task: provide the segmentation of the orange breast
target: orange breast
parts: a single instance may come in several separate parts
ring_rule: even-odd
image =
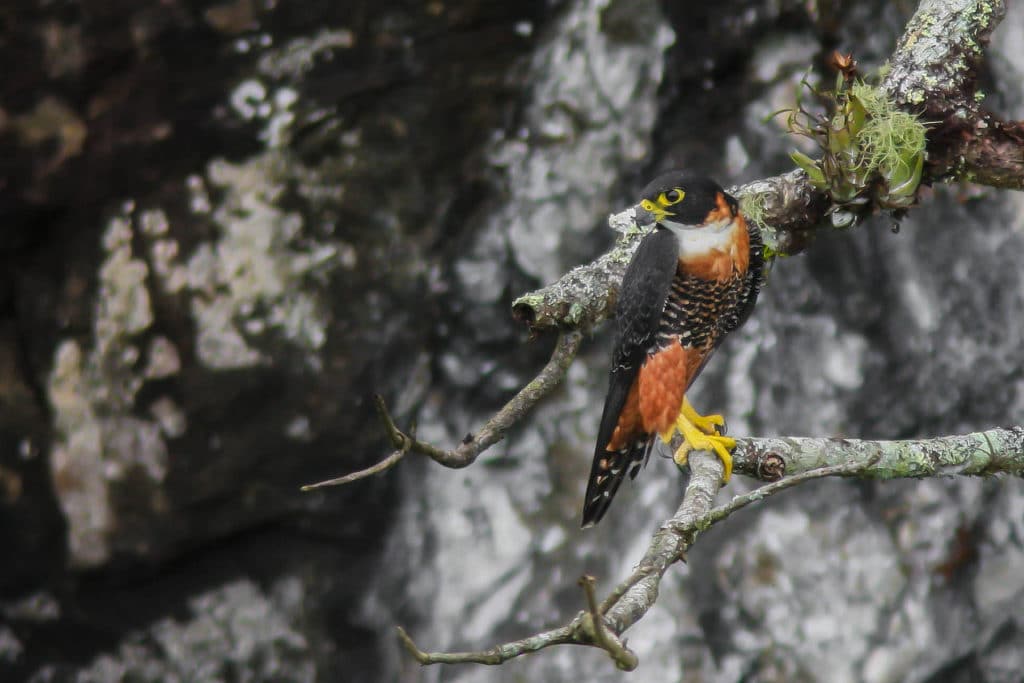
[[[668,429],[675,421],[679,413],[685,393],[708,351],[704,349],[692,348],[685,348],[676,341],[647,359],[639,374],[638,381],[639,388],[638,407],[644,431],[648,433],[662,432]]]

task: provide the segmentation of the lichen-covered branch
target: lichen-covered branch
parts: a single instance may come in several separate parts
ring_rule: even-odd
[[[916,113],[931,124],[926,172],[931,179],[956,178],[1007,189],[1024,189],[1024,137],[1021,122],[1003,122],[994,114],[982,111],[975,80],[984,59],[984,51],[992,32],[1005,15],[1005,3],[1001,0],[923,0],[907,26],[890,62],[892,68],[881,86],[896,103]]]
[[[661,578],[670,565],[684,558],[685,553],[696,537],[696,522],[711,510],[714,499],[720,488],[724,469],[720,460],[712,454],[703,451],[689,453],[691,475],[681,504],[673,517],[663,523],[653,537],[643,557],[631,576],[614,592],[620,594],[606,612],[606,620],[614,632],[621,634],[645,615],[657,600]]]
[[[1024,189],[1024,130],[1019,122],[1002,122],[992,114],[981,112],[976,99],[976,73],[992,31],[1006,12],[1003,0],[923,0],[906,28],[890,61],[890,68],[880,88],[900,108],[920,116],[929,124],[927,139],[928,160],[921,179],[927,182],[961,178],[1002,188]],[[567,274],[557,282],[518,298],[512,306],[515,316],[536,331],[592,328],[611,315],[617,296],[617,288],[640,235],[627,232],[611,252]],[[732,189],[748,216],[753,216],[765,232],[765,244],[776,253],[795,254],[806,248],[831,207],[825,195],[814,188],[803,171],[794,171]],[[626,212],[613,216],[612,222],[621,222]]]
[[[968,117],[978,109],[974,98],[976,77],[992,32],[1005,15],[1005,2],[1001,0],[921,0],[903,33],[889,62],[891,67],[881,86],[898,104],[910,106],[925,114],[925,119],[944,118],[952,114]]]
[[[612,315],[617,300],[618,288],[630,260],[639,242],[640,234],[635,231],[618,240],[613,249],[590,263],[573,269],[567,273],[554,284],[518,298],[513,302],[513,316],[536,331],[558,329],[588,329],[598,322]],[[618,215],[632,214],[632,209]]]
[[[952,475],[989,475],[999,473],[1021,475],[1024,471],[1024,427],[998,428],[976,433],[919,440],[885,441],[827,438],[790,437],[768,438],[739,438],[733,456],[735,472],[766,480],[770,480],[849,462],[873,462],[859,473],[861,477],[883,479]]]
[[[744,214],[754,219],[761,227],[766,246],[776,253],[793,254],[803,251],[813,238],[814,232],[829,206],[825,196],[814,188],[803,170],[795,170],[781,175],[753,181],[729,191],[739,199]]]

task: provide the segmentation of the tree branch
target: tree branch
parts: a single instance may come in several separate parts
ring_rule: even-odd
[[[976,79],[984,58],[984,51],[992,32],[1005,15],[1005,3],[1000,0],[924,0],[906,28],[891,61],[892,70],[881,86],[897,103],[936,124],[929,137],[927,174],[933,179],[958,178],[1006,189],[1024,189],[1024,133],[1021,122],[1003,122],[993,114],[982,110],[976,87]]]
[[[689,454],[691,477],[681,504],[674,516],[659,526],[638,566],[627,579],[616,586],[599,606],[588,596],[589,612],[582,612],[567,625],[479,652],[445,653],[423,653],[400,631],[403,641],[420,663],[478,663],[495,664],[557,644],[595,645],[609,652],[620,668],[632,670],[638,663],[620,639],[623,633],[645,615],[657,600],[662,577],[670,566],[684,557],[701,533],[746,506],[813,479],[829,476],[852,476],[884,479],[931,476],[1011,474],[1024,475],[1024,427],[1013,427],[931,439],[896,441],[879,441],[812,438],[739,438],[734,457],[734,471],[764,478],[782,470],[792,475],[733,498],[729,503],[711,508],[723,474],[722,464],[715,455],[702,451]]]
[[[377,405],[390,440],[396,450],[381,462],[367,469],[337,478],[303,486],[301,490],[308,491],[323,487],[347,484],[386,470],[395,465],[410,450],[426,455],[446,467],[459,468],[471,465],[482,452],[502,439],[510,428],[525,416],[533,406],[560,384],[579,349],[583,336],[580,331],[568,331],[560,335],[549,361],[536,377],[519,391],[505,406],[489,419],[476,435],[469,435],[454,449],[446,450],[418,440],[398,428],[381,398],[377,396]]]
[[[1024,190],[1024,123],[1019,121],[1003,122],[990,113],[981,113],[967,125],[945,133],[951,141],[945,152],[945,159],[939,156],[940,152],[936,151],[934,163],[938,167],[954,169],[953,175],[975,183],[1005,189]]]
[[[921,0],[914,14],[909,21],[889,61],[890,69],[881,86],[897,103],[924,113],[926,119],[941,120],[953,115],[966,119],[979,110],[975,98],[977,73],[984,59],[984,52],[993,31],[1005,15],[1005,0]]]
[[[874,462],[860,472],[861,476],[878,479],[954,475],[1024,474],[1024,427],[994,429],[969,434],[917,440],[885,441],[827,438],[787,437],[781,438],[739,438],[733,455],[734,471],[760,479],[769,480],[851,462]]]
[[[451,664],[466,663],[475,663],[491,665],[499,665],[510,659],[555,645],[573,643],[574,630],[572,624],[556,629],[546,631],[524,639],[503,644],[485,651],[473,652],[425,652],[419,649],[411,638],[401,627],[397,627],[397,635],[402,644],[421,665],[441,663]]]
[[[676,530],[689,530],[693,523],[710,509],[712,501],[719,488],[724,469],[717,457],[704,451],[690,452],[691,477],[682,503],[673,518],[663,524],[654,536],[644,557],[629,578],[617,586],[606,600],[589,612],[580,612],[569,624],[482,651],[451,653],[427,653],[420,650],[399,627],[399,639],[421,664],[446,663],[471,663],[500,664],[510,659],[555,645],[569,644],[596,645],[593,611],[604,616],[601,622],[608,635],[615,634],[617,643],[622,633],[645,614],[656,601],[661,577],[670,565],[681,558],[687,546],[687,534]],[[607,650],[621,668],[624,661],[617,660],[615,650]]]
[[[625,647],[625,640],[620,640],[608,627],[604,619],[603,613],[598,606],[595,591],[596,579],[592,576],[586,575],[580,578],[580,584],[584,589],[589,610],[584,616],[583,621],[584,629],[590,641],[608,652],[619,668],[626,671],[634,670],[638,665],[639,661],[636,655]]]
[[[626,580],[617,585],[600,605],[596,603],[592,577],[583,577],[580,582],[587,594],[588,611],[579,613],[572,621],[564,626],[482,651],[443,653],[427,653],[420,650],[400,627],[399,639],[421,664],[448,663],[469,663],[500,664],[510,659],[555,645],[570,644],[596,646],[607,651],[620,669],[633,670],[639,663],[636,655],[627,649],[620,635],[644,616],[657,600],[661,580],[668,567],[684,558],[684,553],[707,528],[753,502],[761,500],[805,481],[826,476],[855,474],[863,470],[871,461],[855,462],[817,469],[765,486],[745,495],[736,497],[728,504],[712,509],[711,505],[719,489],[723,469],[721,461],[711,453],[696,450],[690,454],[691,477],[682,502],[675,515],[660,526],[638,566]]]

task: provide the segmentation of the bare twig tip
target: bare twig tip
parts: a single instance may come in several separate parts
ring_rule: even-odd
[[[302,486],[300,490],[306,492],[324,487],[345,485],[391,469],[408,453],[414,443],[414,439],[408,438],[401,447],[386,458],[372,466],[350,474],[308,485]]]
[[[389,438],[392,442],[394,448],[399,449],[403,448],[411,439],[408,437],[398,428],[388,410],[382,395],[374,395],[374,399],[378,413],[387,433]]]
[[[429,656],[417,647],[411,638],[401,626],[397,626],[396,630],[399,641],[412,656],[421,664],[429,664],[430,660]]]

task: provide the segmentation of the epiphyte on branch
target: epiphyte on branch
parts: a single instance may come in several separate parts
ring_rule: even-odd
[[[804,109],[799,100],[796,108],[788,111],[787,126],[790,131],[815,141],[823,155],[815,160],[800,151],[791,152],[791,158],[807,175],[814,187],[826,193],[833,204],[831,215],[835,227],[847,227],[872,207],[895,210],[906,209],[914,203],[923,167],[926,138],[926,126],[913,114],[900,109],[879,89],[841,69],[834,90],[825,92],[810,88],[825,103],[829,111],[825,114],[814,114]]]

